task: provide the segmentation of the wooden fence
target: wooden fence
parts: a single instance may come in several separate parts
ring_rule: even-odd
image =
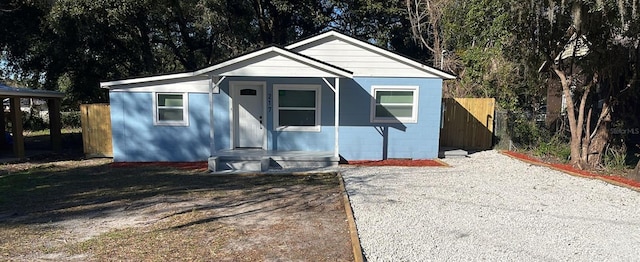
[[[84,153],[88,157],[113,157],[110,111],[110,106],[107,104],[84,104],[80,106],[82,131]]]
[[[492,148],[493,144],[494,119],[495,105],[495,99],[491,98],[445,98],[443,101],[443,110],[440,143],[441,147],[447,147],[460,148],[474,150],[483,150]]]

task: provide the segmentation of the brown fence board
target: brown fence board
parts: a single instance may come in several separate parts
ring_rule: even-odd
[[[491,98],[445,98],[443,101],[443,111],[442,127],[440,137],[440,145],[443,147],[451,147],[478,150],[490,149],[493,145],[493,134],[495,103],[495,99]]]
[[[84,152],[87,157],[113,157],[110,111],[110,106],[107,104],[84,104],[80,106],[83,143]]]

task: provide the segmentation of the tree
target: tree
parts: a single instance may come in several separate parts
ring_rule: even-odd
[[[0,30],[0,48],[3,61],[7,61],[5,74],[31,81],[33,87],[65,91],[68,95],[64,103],[67,107],[76,107],[78,103],[107,101],[107,92],[99,88],[98,83],[103,80],[128,78],[138,76],[196,70],[264,45],[273,44],[285,44],[296,39],[317,33],[328,26],[333,8],[329,1],[305,0],[127,0],[54,0],[50,1],[28,0],[6,0],[0,4],[0,20],[3,26]]]
[[[571,18],[571,26],[565,37],[566,45],[559,45],[555,53],[546,57],[551,69],[560,80],[566,101],[568,118],[571,137],[570,145],[571,153],[571,163],[581,168],[596,167],[601,163],[605,148],[610,139],[610,129],[613,118],[612,102],[619,101],[617,96],[626,88],[637,88],[637,72],[638,60],[631,55],[638,52],[638,35],[630,32],[635,26],[631,22],[637,22],[635,15],[636,2],[620,1],[614,3],[597,1],[595,2],[575,0],[555,4],[562,8],[548,7],[548,10],[559,10],[556,15]],[[550,24],[557,23],[556,19],[549,19]]]
[[[536,70],[535,62],[530,60],[530,50],[518,44],[521,31],[528,28],[517,23],[517,15],[523,4],[504,0],[470,0],[466,1],[449,1],[440,20],[443,43],[442,47],[448,51],[443,57],[445,70],[453,71],[458,77],[459,81],[446,83],[445,95],[455,97],[494,97],[503,109],[511,111],[517,111],[524,108],[531,108],[533,104],[540,103],[542,91]]]
[[[443,59],[444,58],[443,39],[441,36],[441,32],[442,28],[441,21],[450,1],[444,0],[406,0],[405,3],[409,20],[411,25],[411,30],[413,38],[432,53],[432,61],[434,67],[442,69],[444,68]]]
[[[253,13],[258,25],[259,39],[262,44],[279,44],[283,45],[291,42],[297,39],[315,34],[326,28],[331,18],[333,7],[328,1],[306,0],[250,0],[253,9]]]
[[[397,34],[404,34],[398,30],[403,28],[407,19],[403,1],[397,0],[329,0],[333,6],[332,20],[328,23],[329,27],[351,35],[357,38],[367,40],[376,45],[391,49],[398,48],[402,49],[402,44],[394,46],[391,43],[393,38],[398,38]]]
[[[518,10],[517,23],[530,30],[519,31],[518,43],[535,53],[544,60],[547,67],[552,74],[547,77],[559,79],[566,102],[566,112],[569,125],[571,157],[571,163],[581,168],[596,167],[601,164],[605,149],[612,137],[610,131],[611,125],[628,117],[621,113],[632,101],[628,99],[638,92],[637,82],[638,60],[637,1],[575,1],[552,1],[532,2]],[[637,108],[633,114],[631,109],[626,111],[632,115],[637,115]]]

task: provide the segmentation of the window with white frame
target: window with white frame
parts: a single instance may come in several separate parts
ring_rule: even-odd
[[[154,93],[154,124],[159,125],[188,126],[188,95],[185,93]]]
[[[274,85],[274,129],[281,131],[320,131],[320,85]]]
[[[372,94],[373,96],[371,108],[371,121],[381,123],[399,122],[406,123],[417,123],[418,101],[418,86],[372,86]]]

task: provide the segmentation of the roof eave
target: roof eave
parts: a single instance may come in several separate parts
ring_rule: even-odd
[[[218,75],[222,76],[226,75],[223,73],[216,74],[215,71],[224,71],[224,68],[249,59],[272,52],[273,52],[297,61],[320,69],[336,76],[337,77],[342,77],[353,78],[353,72],[328,64],[322,62],[295,52],[276,46],[271,46],[242,56],[238,57],[216,65],[199,70],[193,73],[196,75],[201,75],[205,74],[210,75]],[[259,77],[259,75],[255,75],[255,77]]]
[[[189,72],[187,73],[183,73],[171,74],[156,76],[127,79],[110,81],[106,82],[101,82],[99,87],[109,89],[116,86],[141,83],[168,80],[183,78],[191,77],[195,76],[193,72]]]
[[[66,95],[63,93],[51,93],[45,92],[47,93],[42,93],[18,92],[14,92],[0,91],[0,96],[13,97],[35,98],[62,98]]]
[[[99,83],[101,88],[112,89],[117,86],[167,80],[170,80],[183,78],[201,76],[225,76],[225,68],[229,67],[246,60],[273,52],[286,57],[319,69],[337,77],[353,78],[353,73],[349,71],[314,59],[277,46],[269,46],[223,62],[193,72],[155,76],[104,82]],[[248,76],[261,77],[258,75],[246,75]]]

